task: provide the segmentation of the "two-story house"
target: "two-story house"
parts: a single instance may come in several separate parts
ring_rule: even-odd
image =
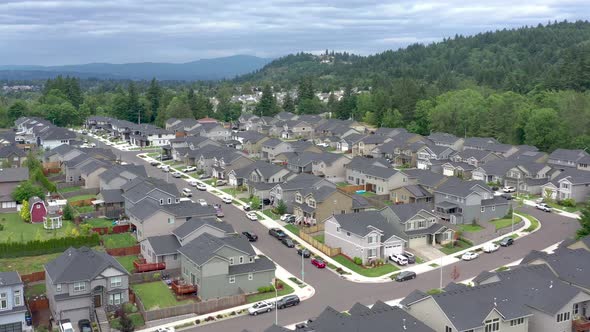
[[[373,156],[374,150],[385,143],[392,140],[390,137],[378,135],[367,135],[359,141],[352,146],[352,156]]]
[[[23,166],[26,159],[27,155],[23,150],[14,145],[0,145],[0,164],[5,165],[12,167],[19,167]]]
[[[17,202],[13,199],[12,194],[15,188],[19,186],[20,183],[29,179],[29,169],[25,167],[13,168],[0,169],[0,212],[10,212],[17,211],[17,205],[23,202]]]
[[[125,204],[126,214],[135,205],[144,200],[149,200],[160,205],[179,203],[180,197],[180,193],[176,185],[157,178],[151,178],[137,177],[121,185],[122,195],[125,200]]]
[[[32,331],[32,328],[27,326],[25,316],[27,309],[25,302],[24,288],[24,284],[18,272],[11,271],[9,272],[0,272],[0,331],[7,332]]]
[[[399,177],[401,180],[401,186],[390,191],[390,200],[396,203],[424,203],[433,204],[433,191],[449,178],[441,174],[432,172],[428,170],[416,169],[405,169],[399,171],[398,179]]]
[[[250,131],[245,131],[243,132],[238,132],[233,134],[232,139],[240,142],[240,146],[238,148],[250,156],[259,156],[261,152],[262,146],[263,143],[270,139],[270,138],[265,135],[256,132]]]
[[[307,225],[314,225],[318,222],[323,221],[331,215],[336,214],[350,213],[353,209],[353,201],[352,197],[332,186],[325,186],[304,188],[297,190],[295,194],[295,202],[293,206],[294,215],[296,216],[296,222]]]
[[[268,197],[264,196],[260,197],[261,199],[267,198],[271,199],[272,204],[276,206],[281,199],[287,206],[288,213],[292,213],[295,201],[295,198],[297,191],[308,188],[324,186],[334,187],[335,189],[336,185],[322,178],[310,174],[302,173],[283,182],[276,184],[270,189]]]
[[[229,172],[235,169],[239,169],[244,167],[253,163],[253,160],[245,156],[241,153],[235,151],[229,150],[219,150],[217,155],[213,156],[213,161],[211,167],[211,173],[212,177],[219,179],[227,179]]]
[[[456,151],[460,151],[464,149],[463,148],[464,139],[448,133],[436,132],[432,132],[427,138],[437,146],[447,147],[451,148]]]
[[[124,303],[129,301],[129,289],[128,274],[125,268],[115,259],[108,254],[85,247],[79,248],[69,248],[61,255],[45,265],[45,278],[46,292],[52,317],[57,321],[68,319],[74,324],[83,319],[96,320],[96,311],[101,310],[108,312],[115,311]]]
[[[579,170],[576,168],[567,168],[566,170],[560,173],[548,182],[542,186],[542,195],[547,198],[559,200],[571,199],[578,203],[587,201],[590,195],[590,172]]]
[[[282,163],[286,165],[287,169],[292,172],[297,174],[302,173],[312,173],[312,167],[313,161],[319,158],[320,153],[310,152],[304,152],[300,153],[296,152],[287,152],[276,156],[275,160]]]
[[[590,154],[584,150],[578,149],[573,150],[567,149],[556,149],[550,154],[548,158],[547,163],[557,169],[564,170],[570,168],[577,168],[578,162],[587,158],[590,157]]]
[[[230,128],[225,128],[222,124],[218,123],[202,123],[189,132],[189,135],[199,135],[210,139],[216,141],[226,141],[231,139],[232,132]]]
[[[321,153],[317,155],[317,158],[313,160],[312,165],[312,174],[329,179],[333,181],[344,181],[346,177],[346,170],[345,166],[352,160],[345,155],[341,154],[325,153]]]
[[[260,160],[257,160],[252,163],[243,167],[231,170],[228,174],[229,184],[233,186],[237,186],[248,185],[250,190],[258,183],[271,184],[282,182],[286,180],[288,175],[291,174],[290,171],[283,167]]]
[[[428,145],[424,145],[418,148],[416,152],[416,168],[421,169],[428,169],[432,168],[433,163],[439,163],[444,160],[449,160],[450,156],[457,151],[450,147],[439,145],[432,144]]]

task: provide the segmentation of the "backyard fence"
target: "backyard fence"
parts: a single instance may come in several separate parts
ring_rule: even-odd
[[[109,234],[116,234],[129,232],[130,227],[130,223],[125,225],[118,225],[110,227],[98,227],[92,228],[92,231],[98,233],[102,235]]]
[[[87,199],[70,202],[68,203],[73,207],[89,206],[92,205],[92,201],[96,200],[94,199],[96,198],[91,198]]]
[[[365,190],[365,186],[363,185],[347,185],[349,186],[338,187],[338,190],[342,191],[349,194],[354,194],[356,191],[361,190]]]
[[[144,318],[145,322],[194,313],[198,315],[201,315],[218,311],[242,305],[247,303],[246,296],[245,294],[236,295],[217,299],[212,299],[201,302],[197,302],[166,308],[150,310],[146,310],[139,297],[135,296],[135,301],[139,310]]]
[[[135,284],[160,280],[162,275],[167,275],[172,279],[180,277],[180,267],[175,269],[168,269],[139,273],[134,273],[130,274],[129,279],[129,284]]]
[[[43,271],[37,271],[39,272],[34,272],[29,274],[23,275],[21,275],[21,278],[24,283],[30,283],[34,282],[41,281],[45,280],[45,272]]]
[[[44,296],[40,297],[37,297],[32,299],[28,299],[27,304],[28,302],[29,311],[34,312],[42,310],[49,309],[49,303],[48,299]]]
[[[118,248],[106,249],[106,251],[109,255],[114,256],[121,256],[136,255],[140,254],[140,248],[139,244],[130,247]]]
[[[337,255],[341,253],[341,248],[332,248],[317,240],[311,235],[324,230],[324,225],[325,224],[321,223],[310,227],[306,227],[300,228],[299,233],[299,237],[311,245],[325,254],[331,257]]]
[[[58,183],[56,185],[58,189],[81,186],[85,185],[85,181],[83,180],[79,180],[81,181],[64,182]]]

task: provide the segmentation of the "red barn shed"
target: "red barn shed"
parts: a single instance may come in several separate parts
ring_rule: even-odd
[[[44,221],[44,218],[47,214],[47,207],[44,201],[38,197],[37,198],[36,196],[29,199],[30,214],[31,218],[31,223],[40,223]]]

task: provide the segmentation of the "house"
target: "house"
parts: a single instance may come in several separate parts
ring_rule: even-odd
[[[503,159],[502,156],[494,152],[486,150],[472,149],[467,149],[460,152],[458,152],[450,156],[450,160],[453,162],[463,162],[473,166],[478,167],[490,161],[495,160]]]
[[[65,175],[65,182],[78,182],[82,181],[81,170],[85,165],[90,164],[98,163],[98,160],[85,153],[83,153],[75,157],[62,163],[62,170]]]
[[[361,178],[360,184],[364,186],[366,191],[374,193],[378,195],[389,195],[390,190],[400,187],[399,181],[400,177],[397,170],[390,168],[371,165],[365,168],[360,169],[347,167],[346,169],[351,171],[350,173],[347,171],[347,179],[350,179],[351,176],[356,178],[357,186],[359,177],[355,177],[354,173],[361,174],[360,180]]]
[[[119,189],[125,184],[136,178],[140,177],[144,178],[148,176],[144,165],[113,165],[103,172],[98,175],[99,181],[99,186],[100,190],[104,190]]]
[[[586,171],[590,171],[590,156],[585,156],[577,161],[577,169]]]
[[[559,174],[551,180],[543,185],[541,191],[543,196],[551,199],[560,200],[570,199],[578,203],[589,201],[588,200],[590,193],[590,172],[579,170],[575,168],[568,168]]]
[[[160,205],[179,203],[180,193],[177,188],[173,183],[169,183],[163,180],[155,178],[148,178],[138,177],[127,182],[120,187],[123,191],[122,195],[125,200],[125,204],[126,214],[135,205],[144,200],[149,200]]]
[[[108,169],[114,165],[112,164],[98,160],[93,163],[88,163],[80,168],[80,177],[84,184],[84,189],[96,188],[100,188],[100,175]]]
[[[242,235],[231,236],[220,238],[208,233],[203,233],[189,243],[183,246],[178,250],[181,255],[181,274],[184,280],[198,287],[199,297],[203,300],[247,293],[254,293],[261,287],[270,285],[274,277],[276,267],[272,261],[265,257],[258,257],[247,239]]]
[[[499,159],[490,161],[478,167],[472,171],[472,180],[478,180],[483,181],[487,183],[493,183],[504,184],[507,177],[509,171],[517,167],[518,163],[513,160],[507,160]],[[510,173],[515,177],[521,175],[518,173]]]
[[[3,167],[19,167],[23,166],[26,159],[27,155],[23,150],[19,148],[14,145],[5,145],[7,146],[0,145],[0,165],[6,165]]]
[[[396,203],[433,203],[433,190],[449,179],[446,176],[426,170],[418,169],[405,169],[399,171],[396,187],[390,191],[390,200]]]
[[[352,212],[353,202],[352,197],[332,186],[323,185],[318,187],[301,188],[295,192],[295,202],[293,205],[293,210],[296,217],[296,222],[307,225],[314,225],[319,221],[325,221],[330,215],[348,213]]]
[[[435,212],[438,217],[453,224],[468,224],[474,222],[485,222],[503,217],[509,212],[509,201],[501,197],[493,195],[493,192],[487,184],[481,181],[466,181],[454,178],[450,178],[434,190],[434,202]]]
[[[585,236],[585,237],[578,239],[572,238],[568,238],[559,244],[559,248],[566,248],[574,250],[577,249],[583,249],[589,251],[590,251],[590,236]]]
[[[355,157],[345,166],[346,170],[346,180],[349,184],[354,185],[365,185],[366,180],[367,176],[366,175],[365,170],[371,167],[389,168],[390,164],[387,160],[378,158],[373,158]]]
[[[25,167],[13,168],[0,169],[0,212],[12,212],[17,211],[17,205],[23,202],[17,202],[12,198],[12,194],[16,187],[18,187],[20,183],[29,179],[29,169]]]
[[[338,181],[344,181],[346,177],[346,170],[345,166],[352,160],[350,158],[342,154],[326,153],[321,153],[317,155],[317,158],[312,161],[312,174],[329,179],[335,182]]]
[[[18,272],[11,271],[9,272],[0,272],[0,331],[12,332],[13,331],[32,331],[32,328],[27,325],[25,317],[26,317],[27,308],[25,303],[24,284]]]
[[[395,234],[395,226],[391,223],[378,211],[365,211],[356,213],[332,215],[323,222],[325,226],[324,233],[324,240],[326,245],[333,248],[341,248],[341,252],[351,258],[358,257],[362,259],[364,265],[379,259],[384,260],[392,254],[402,254],[406,242]]]
[[[96,208],[97,212],[99,212],[108,218],[114,218],[119,219],[124,213],[124,203],[125,201],[122,195],[123,191],[120,189],[104,189],[98,193],[95,201],[93,201],[93,204]]]
[[[445,245],[453,240],[454,231],[437,222],[437,217],[432,211],[431,205],[427,204],[400,204],[398,205],[388,206],[379,211],[395,229],[395,235],[404,240],[408,248],[414,249],[420,247],[432,245]]]
[[[51,149],[60,145],[65,144],[71,144],[69,143],[77,137],[74,132],[64,128],[58,127],[51,125],[52,126],[47,126],[40,130],[36,134],[36,141],[37,145],[46,149]]]
[[[364,135],[354,132],[356,133],[351,133],[345,136],[335,136],[339,139],[337,140],[335,148],[339,151],[346,152],[350,152],[352,151],[352,147],[358,144],[364,137]]]
[[[438,164],[432,164],[430,169],[434,172],[440,173],[448,177],[456,177],[464,179],[470,179],[472,175],[472,171],[477,167],[465,162],[448,161]]]
[[[541,332],[570,331],[575,310],[588,303],[590,296],[575,287],[562,282],[552,276],[548,268],[542,267],[521,267],[505,271],[493,273],[485,272],[485,277],[474,280],[475,286],[471,287],[458,284],[449,284],[440,294],[429,295],[420,291],[414,291],[400,302],[407,312],[437,331],[506,331],[525,332],[530,331]]]
[[[275,138],[272,138],[262,143],[261,152],[262,150],[262,159],[272,161],[279,155],[286,152],[293,152],[292,146],[288,143]]]
[[[271,184],[285,181],[290,173],[289,171],[283,167],[260,160],[257,160],[252,163],[240,168],[233,169],[228,173],[229,185],[234,186],[251,185],[257,183],[267,183]]]
[[[386,136],[374,135],[367,135],[359,141],[352,146],[352,156],[372,156],[375,149],[379,146],[387,142],[391,141],[391,138]]]
[[[463,150],[464,139],[451,134],[438,132],[432,132],[427,138],[437,146],[447,147],[451,148],[456,151],[460,151]]]
[[[435,163],[444,160],[449,160],[450,156],[457,151],[450,147],[438,145],[434,145],[423,145],[417,149],[416,154],[416,167],[419,169],[431,169],[433,162]]]
[[[231,128],[225,128],[222,124],[218,123],[201,123],[187,134],[191,135],[195,135],[195,136],[199,135],[205,137],[214,141],[225,141],[230,140],[232,133]]]
[[[579,165],[577,164],[590,156],[585,150],[578,149],[574,150],[564,149],[555,149],[549,156],[547,162],[550,165],[558,169],[563,170],[570,168],[575,168]]]
[[[297,191],[308,188],[324,186],[330,186],[335,188],[334,184],[324,179],[309,174],[303,173],[291,178],[284,182],[276,184],[270,189],[268,198],[271,200],[272,204],[276,206],[281,199],[287,206],[288,211],[292,214]],[[260,197],[263,199],[268,197]]]
[[[219,179],[227,179],[229,172],[235,169],[239,169],[244,167],[253,163],[253,160],[249,158],[238,152],[230,150],[220,150],[217,155],[213,157],[213,161],[211,169],[212,171],[211,173],[212,177]]]
[[[85,247],[79,248],[69,248],[61,255],[45,265],[45,277],[46,293],[49,304],[51,315],[56,321],[68,319],[73,323],[83,319],[96,320],[95,311],[111,312],[117,310],[124,303],[129,301],[129,285],[128,274],[124,267],[115,259],[108,254]]]
[[[232,139],[239,141],[241,144],[240,149],[244,152],[251,156],[258,156],[261,151],[263,143],[270,139],[270,138],[262,134],[256,132],[250,131],[246,131],[244,132],[238,132],[232,135]]]
[[[312,173],[312,169],[313,161],[319,158],[320,154],[313,152],[304,152],[300,153],[296,152],[287,152],[276,156],[276,161],[281,162],[286,165],[288,170],[292,172],[297,174],[302,173]]]

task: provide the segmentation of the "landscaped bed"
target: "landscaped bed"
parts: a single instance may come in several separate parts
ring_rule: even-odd
[[[247,296],[247,302],[249,303],[253,303],[264,300],[273,299],[275,298],[277,292],[279,297],[282,296],[290,294],[294,292],[293,288],[279,279],[278,282],[280,286],[281,284],[283,287],[277,291],[276,293],[274,289],[271,291],[263,293],[252,294]]]
[[[131,273],[134,269],[134,267],[133,262],[139,258],[135,255],[130,255],[128,256],[121,256],[115,257],[118,262],[129,272]]]
[[[496,228],[496,230],[502,229],[507,227],[511,227],[513,222],[511,218],[502,218],[504,219],[500,219],[489,221],[494,224]],[[522,220],[519,216],[514,216],[514,225],[517,225]]]
[[[469,248],[473,246],[471,243],[461,238],[453,245],[449,244],[448,244],[441,248],[440,251],[448,255],[450,255],[455,253]]]
[[[192,302],[189,300],[177,301],[173,293],[163,281],[157,281],[148,283],[136,284],[131,286],[135,294],[140,298],[146,310],[151,310],[176,306],[186,304]]]
[[[383,265],[375,267],[364,267],[356,264],[352,261],[346,257],[342,255],[338,255],[333,257],[334,260],[353,271],[364,276],[369,277],[378,277],[399,270],[399,268],[391,264],[385,263]]]
[[[140,313],[131,313],[133,314],[128,314],[128,318],[132,321],[134,329],[135,327],[136,329],[145,325],[145,323],[143,317]],[[112,320],[109,323],[111,328],[117,330],[121,330],[121,327],[119,318]]]
[[[105,248],[110,249],[130,247],[136,245],[137,243],[136,239],[132,235],[128,233],[122,233],[118,234],[103,235],[101,238],[104,244]]]
[[[62,228],[54,230],[45,230],[42,223],[27,223],[23,221],[18,213],[6,213],[4,214],[0,214],[0,223],[3,227],[3,229],[0,233],[0,242],[4,243],[7,242],[26,242],[36,240],[46,240],[48,239],[65,237],[67,232],[74,228],[74,224],[69,221],[63,221]]]

